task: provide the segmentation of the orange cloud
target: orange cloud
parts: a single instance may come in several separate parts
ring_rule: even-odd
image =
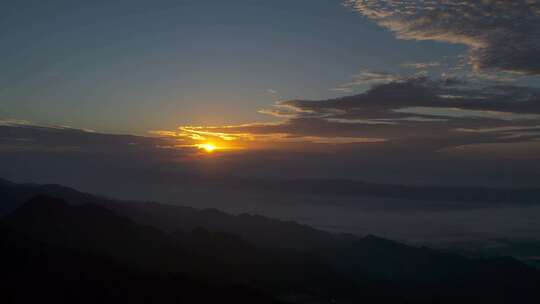
[[[188,147],[197,148],[203,148],[209,145],[215,146],[217,150],[225,151],[229,150],[258,149],[269,149],[284,148],[291,147],[287,144],[313,144],[334,145],[368,143],[378,143],[386,141],[384,138],[375,138],[348,136],[323,136],[309,135],[301,136],[285,132],[253,133],[242,131],[246,129],[269,126],[279,127],[288,126],[284,123],[274,123],[262,124],[258,123],[250,124],[219,126],[185,126],[179,127],[177,131],[151,131],[152,134],[162,137],[174,138],[182,141],[182,144],[175,145],[176,148],[184,148]]]

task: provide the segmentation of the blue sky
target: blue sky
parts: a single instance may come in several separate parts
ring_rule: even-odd
[[[24,120],[45,124],[67,125],[106,132],[145,134],[148,130],[172,129],[180,125],[213,125],[247,123],[255,121],[272,121],[276,119],[256,112],[280,99],[324,99],[348,94],[333,89],[352,80],[354,76],[363,71],[396,72],[409,74],[415,71],[400,65],[407,62],[432,62],[444,60],[455,62],[466,50],[466,46],[442,42],[397,40],[393,33],[338,1],[328,0],[279,1],[94,1],[84,4],[67,1],[6,1],[0,6],[0,68],[0,117]],[[358,92],[368,89],[365,85],[354,89]]]

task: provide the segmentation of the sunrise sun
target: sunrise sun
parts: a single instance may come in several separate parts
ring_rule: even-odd
[[[198,148],[203,150],[208,153],[210,153],[214,152],[217,148],[216,146],[211,143],[205,143],[207,144],[202,144],[198,145]]]

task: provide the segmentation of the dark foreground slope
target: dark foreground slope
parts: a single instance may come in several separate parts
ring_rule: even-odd
[[[201,278],[195,278],[182,275],[144,271],[126,263],[119,262],[107,257],[92,253],[59,247],[33,240],[20,233],[16,232],[2,224],[0,231],[0,303],[115,303],[269,303],[278,303],[277,301],[240,286],[217,285]]]
[[[511,303],[515,302],[530,303],[540,300],[536,285],[540,283],[539,273],[514,259],[509,257],[485,259],[481,258],[470,258],[454,254],[446,253],[424,247],[418,248],[374,236],[359,237],[345,234],[336,235],[317,230],[308,226],[245,214],[237,216],[232,216],[216,210],[197,210],[190,208],[151,203],[127,203],[117,202],[108,206],[117,212],[125,215],[137,222],[158,227],[164,231],[188,231],[198,226],[203,226],[212,231],[222,231],[237,235],[257,247],[269,251],[283,253],[289,256],[293,253],[312,258],[330,266],[335,272],[351,280],[353,284],[366,284],[366,278],[372,279],[371,284],[378,287],[384,295],[392,294],[401,300],[406,299],[415,302],[456,303]]]
[[[381,291],[386,287],[372,279],[359,274],[354,280],[338,272],[330,265],[316,258],[291,252],[269,252],[244,240],[240,237],[225,233],[211,232],[201,227],[190,232],[166,233],[152,227],[138,224],[103,207],[93,204],[70,205],[64,201],[46,196],[37,196],[3,219],[3,223],[11,229],[29,238],[49,245],[82,253],[89,253],[105,257],[137,268],[147,272],[162,274],[179,274],[193,278],[201,278],[218,286],[237,285],[266,294],[274,294],[277,298],[302,297],[330,299],[334,294],[342,294],[349,298],[354,298],[357,292],[361,292],[363,298],[374,299],[376,290]],[[381,300],[390,299],[395,297],[382,294]]]
[[[39,294],[73,303],[85,302],[80,296],[87,293],[89,299],[101,298],[100,303],[131,297],[143,302],[150,297],[149,303],[179,303],[183,302],[216,303],[214,296],[225,300],[216,302],[241,303],[248,301],[255,303],[272,303],[270,297],[294,303],[538,303],[540,279],[538,272],[511,258],[475,259],[428,249],[412,247],[373,236],[362,238],[350,235],[334,235],[302,225],[249,215],[232,216],[215,210],[202,211],[191,208],[145,203],[114,201],[65,189],[70,195],[61,199],[48,196],[35,197],[2,219],[2,260],[4,297],[23,299]],[[27,290],[42,290],[37,293],[26,293]],[[12,189],[10,199],[18,195]],[[2,204],[13,204],[1,198]]]

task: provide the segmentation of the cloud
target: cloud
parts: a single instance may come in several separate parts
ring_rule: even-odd
[[[160,147],[171,146],[178,144],[179,139],[172,139],[164,137],[146,137],[130,135],[121,135],[101,133],[87,130],[61,126],[44,126],[30,122],[10,121],[10,124],[0,124],[0,153],[8,151],[14,152],[21,151],[33,151],[45,153],[63,153],[63,152],[101,155],[113,157],[124,157],[129,153],[143,154],[148,153],[159,154]]]
[[[400,81],[406,79],[406,77],[393,73],[388,72],[366,71],[365,71],[353,76],[353,80],[349,82],[340,85],[333,89],[335,91],[350,93],[353,92],[356,87],[364,85],[369,85],[379,83],[384,83]]]
[[[43,124],[32,122],[27,120],[13,119],[10,118],[6,119],[0,119],[0,126],[10,127],[15,127],[38,128],[50,129],[67,130],[75,130],[83,132],[91,133],[96,131],[89,129],[80,129],[65,125]]]
[[[442,64],[439,62],[407,62],[402,64],[403,67],[412,68],[420,70],[423,70],[431,68],[440,66]]]
[[[518,73],[536,75],[540,74],[540,0],[518,0],[512,1],[490,0],[473,1],[451,0],[434,0],[428,1],[406,0],[399,1],[391,0],[348,0],[346,4],[380,25],[387,28],[396,33],[398,38],[412,40],[429,40],[462,44],[469,46],[469,60],[475,70],[494,69]]]
[[[230,144],[262,148],[290,148],[290,143],[319,144],[333,144],[338,145],[375,143],[393,151],[402,151],[414,146],[418,153],[431,154],[450,147],[475,144],[496,143],[507,143],[540,139],[538,132],[529,132],[520,136],[506,132],[506,128],[511,128],[518,125],[527,128],[540,124],[540,88],[505,85],[482,85],[451,77],[433,79],[422,76],[389,76],[383,73],[366,75],[365,81],[376,79],[384,79],[388,82],[373,84],[370,89],[360,94],[325,100],[287,100],[277,102],[273,108],[260,111],[283,119],[279,122],[221,126],[201,126],[181,127],[176,133],[176,137],[195,141],[226,141]],[[496,130],[492,132],[473,132],[469,130]],[[305,145],[303,149],[311,149],[309,145]]]
[[[524,139],[529,139],[535,141],[540,141],[540,125],[532,125],[530,126],[513,126],[493,128],[489,128],[463,129],[457,129],[462,132],[483,133],[496,133],[501,135],[505,138],[509,138],[514,139],[518,138],[523,140]]]
[[[292,132],[287,122],[283,123],[256,123],[239,125],[223,126],[184,126],[179,128],[177,132],[165,131],[152,131],[153,134],[158,134],[166,138],[177,138],[187,142],[184,144],[180,144],[175,147],[197,147],[204,143],[211,143],[216,145],[224,150],[243,150],[247,145],[252,150],[260,149],[291,148],[290,144],[322,144],[335,145],[361,143],[377,143],[386,141],[382,138],[374,138],[350,135],[345,134],[342,136],[334,134],[330,134],[307,132],[302,133]]]
[[[410,77],[388,83],[376,85],[364,93],[335,99],[315,101],[305,100],[291,100],[279,102],[276,106],[293,108],[295,113],[305,117],[302,113],[309,113],[309,117],[316,114],[320,117],[333,113],[335,118],[365,119],[370,118],[393,118],[392,116],[403,117],[397,114],[396,110],[414,107],[453,108],[475,111],[493,111],[523,113],[523,118],[536,118],[535,114],[540,114],[540,88],[504,85],[482,86],[454,78],[431,79],[426,77]],[[441,114],[427,113],[417,113],[423,116],[441,116]],[[449,113],[448,117],[455,116]]]
[[[12,119],[0,119],[0,126],[17,126],[32,125],[32,123],[28,121],[24,120]]]
[[[522,120],[536,120],[540,119],[540,114],[530,114],[520,113],[504,112],[489,110],[468,110],[463,108],[449,107],[410,107],[394,110],[394,112],[401,113],[406,113],[418,115],[432,116],[436,116],[450,118],[483,118],[488,119],[509,121]]]

